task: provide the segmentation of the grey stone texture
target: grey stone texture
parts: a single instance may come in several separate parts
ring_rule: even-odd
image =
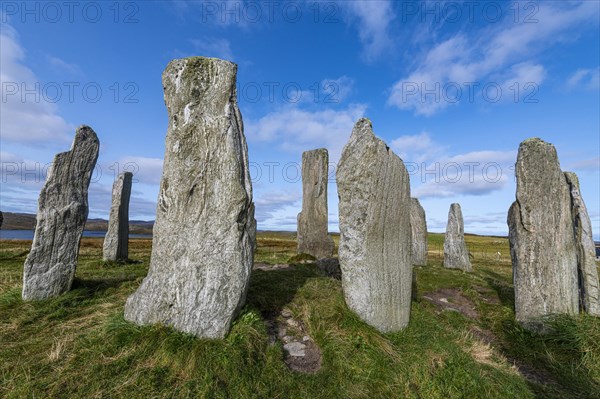
[[[328,207],[327,203],[328,169],[329,158],[327,150],[323,148],[304,152],[302,156],[302,184],[303,190],[302,209],[297,218],[298,225],[297,232],[297,247],[298,253],[307,253],[318,259],[332,257],[334,250],[334,242],[328,234]]]
[[[600,292],[597,265],[595,259],[595,245],[592,232],[592,225],[587,210],[586,206],[581,195],[579,181],[577,175],[572,172],[565,172],[565,176],[570,189],[571,199],[571,206],[576,248],[577,248],[577,265],[579,285],[580,304],[585,312],[596,317],[600,316]]]
[[[124,172],[119,175],[113,184],[112,195],[112,204],[110,212],[107,232],[104,239],[103,248],[103,259],[106,261],[124,261],[128,259],[129,220],[129,207],[132,184],[132,178],[133,174],[130,172]]]
[[[125,319],[144,325],[159,323],[204,338],[220,338],[226,335],[236,315],[244,304],[254,255],[256,228],[246,140],[243,133],[242,117],[237,104],[236,82],[237,66],[233,63],[212,58],[194,57],[171,61],[163,73],[164,97],[169,117],[163,172],[160,186],[149,273],[136,292],[129,297],[125,306]]]
[[[22,296],[24,300],[42,300],[58,296],[70,290],[76,270],[79,246],[88,215],[88,189],[99,152],[99,141],[95,132],[88,126],[82,125],[76,131],[71,150],[56,155],[39,196],[36,226],[31,250],[25,261],[24,268]]]
[[[424,209],[417,198],[411,198],[411,202],[410,217],[412,233],[412,253],[413,265],[422,266],[427,264],[428,247],[427,236],[426,214]]]
[[[536,138],[526,140],[520,144],[515,171],[517,181],[516,200],[512,205],[508,213],[509,239],[513,269],[516,320],[528,329],[540,331],[545,330],[544,321],[549,316],[564,314],[570,315],[577,314],[579,310],[579,303],[577,269],[577,249],[574,234],[571,209],[571,192],[565,176],[561,170],[555,146]]]
[[[460,269],[467,272],[473,271],[464,237],[464,222],[461,208],[459,203],[452,203],[448,215],[448,220],[444,243],[444,267],[454,269]]]
[[[339,251],[343,290],[347,305],[365,322],[383,332],[391,332],[403,329],[409,322],[411,301],[412,271],[410,210],[411,206],[409,176],[402,160],[381,140],[373,134],[371,121],[363,118],[356,123],[349,141],[344,148],[337,170],[337,182],[339,198],[339,221],[341,233]]]

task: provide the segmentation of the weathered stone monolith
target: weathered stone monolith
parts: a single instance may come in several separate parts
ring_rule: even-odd
[[[234,318],[244,303],[253,262],[256,228],[246,140],[243,131],[242,119],[237,102],[236,82],[237,66],[230,62],[211,58],[194,57],[171,61],[163,73],[164,97],[169,117],[163,172],[160,185],[149,273],[136,292],[129,297],[125,306],[125,318],[141,325],[160,323],[199,337],[220,338],[227,333]]]
[[[448,268],[459,269],[469,272],[472,271],[472,267],[464,237],[464,222],[460,204],[456,203],[452,203],[448,215],[448,221],[444,243],[444,267]]]
[[[575,243],[571,209],[571,202],[569,186],[560,166],[555,146],[536,138],[526,140],[520,144],[515,171],[517,181],[516,200],[512,205],[508,213],[509,239],[513,269],[516,320],[526,328],[539,331],[544,331],[544,320],[547,316],[578,313],[579,307],[577,271],[577,251]]]
[[[130,172],[123,172],[117,178],[113,184],[112,195],[112,203],[107,232],[104,239],[103,248],[103,260],[107,261],[128,260],[129,217],[129,206],[131,191],[133,174]]]
[[[428,244],[427,239],[427,232],[426,217],[424,209],[417,198],[411,198],[411,204],[410,215],[412,234],[412,259],[413,265],[427,265]]]
[[[572,172],[565,172],[565,176],[569,185],[571,200],[571,206],[576,248],[577,248],[577,265],[579,285],[580,303],[584,311],[595,316],[600,316],[600,291],[597,268],[595,260],[595,245],[592,232],[592,225],[584,202],[580,190],[579,181],[577,175]]]
[[[298,215],[297,244],[298,253],[307,253],[318,259],[332,257],[334,250],[334,244],[332,239],[328,234],[328,207],[327,203],[328,169],[328,153],[325,148],[303,152],[302,157],[302,185],[303,189],[302,210]]]
[[[347,305],[365,322],[383,332],[397,331],[408,325],[410,314],[412,275],[410,210],[411,206],[409,176],[402,160],[381,140],[374,135],[369,119],[361,119],[355,125],[349,141],[344,148],[337,171],[337,182],[339,198],[339,224],[341,233],[339,251],[343,289]]]
[[[77,264],[79,245],[88,216],[88,189],[99,151],[99,141],[97,135],[90,127],[83,125],[78,128],[70,151],[57,154],[48,172],[45,184],[40,193],[38,204],[37,221],[31,250],[24,264],[23,286],[22,295],[24,300],[40,300],[55,297],[70,290],[74,277]]]

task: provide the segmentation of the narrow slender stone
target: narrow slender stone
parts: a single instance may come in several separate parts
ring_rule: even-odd
[[[334,250],[334,244],[332,239],[328,234],[328,207],[327,203],[328,169],[328,151],[323,148],[304,152],[302,156],[302,179],[303,191],[302,210],[298,215],[297,248],[299,253],[309,254],[318,259],[332,257]]]
[[[103,259],[106,261],[128,260],[129,218],[129,206],[131,191],[133,174],[130,172],[124,172],[119,175],[113,184],[112,195],[112,204],[109,219],[108,229],[104,239],[103,248]]]
[[[383,332],[399,331],[408,324],[410,315],[412,275],[410,210],[411,206],[409,176],[401,159],[390,150],[385,143],[374,135],[369,119],[361,119],[355,125],[351,136],[342,153],[337,172],[337,180],[339,199],[339,211],[340,239],[339,256],[342,273],[342,283],[346,304],[365,322]]]
[[[516,200],[512,205],[508,215],[509,239],[513,269],[516,320],[526,328],[538,331],[545,331],[544,319],[549,316],[564,314],[570,315],[577,314],[579,310],[579,301],[577,271],[577,251],[574,236],[571,208],[571,196],[569,186],[560,166],[556,150],[553,145],[535,138],[526,140],[520,144],[515,171],[517,181]]]
[[[136,292],[129,297],[125,306],[125,318],[138,324],[147,325],[158,323],[204,338],[222,338],[228,331],[232,322],[245,301],[254,254],[256,227],[246,141],[243,132],[242,118],[237,103],[236,81],[237,67],[234,63],[211,58],[193,57],[171,61],[163,73],[164,97],[169,117],[163,172],[160,185],[149,273]]]
[[[464,224],[462,211],[459,203],[452,203],[448,215],[448,221],[444,243],[444,267],[448,268],[459,269],[468,272],[473,271],[464,237]]]
[[[412,232],[412,253],[413,265],[427,265],[428,246],[427,237],[427,228],[425,211],[417,198],[411,198],[411,209],[410,216]]]
[[[23,287],[22,295],[24,300],[40,300],[55,297],[70,290],[74,277],[77,264],[79,246],[88,214],[88,189],[99,151],[99,141],[95,132],[90,127],[83,125],[78,128],[70,151],[57,154],[47,175],[46,182],[40,193],[38,204],[37,221],[31,250],[24,264]]]
[[[577,255],[577,265],[579,285],[580,303],[584,311],[593,316],[600,316],[600,292],[597,268],[595,258],[595,245],[592,232],[592,225],[584,202],[580,190],[579,181],[577,175],[572,172],[565,172],[565,176],[570,189],[571,199],[571,205]]]

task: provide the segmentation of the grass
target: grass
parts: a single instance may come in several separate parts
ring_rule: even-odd
[[[556,319],[553,333],[542,336],[522,330],[514,321],[511,268],[506,238],[466,236],[475,271],[469,274],[442,268],[442,257],[436,246],[443,242],[443,235],[430,234],[429,265],[415,268],[418,294],[412,304],[410,326],[397,334],[381,334],[359,320],[345,305],[340,282],[321,275],[312,264],[298,264],[293,268],[253,272],[246,305],[225,340],[202,340],[160,326],[140,327],[125,321],[122,316],[125,299],[135,290],[147,272],[152,241],[136,239],[130,240],[130,256],[140,263],[104,263],[101,259],[101,239],[83,239],[76,278],[72,291],[58,298],[27,304],[20,299],[22,268],[30,241],[0,241],[0,397],[11,398],[335,398],[600,398],[600,320],[584,316]],[[272,344],[264,321],[284,308],[289,309],[323,351],[322,369],[314,374],[293,373],[285,366],[281,343]],[[259,233],[256,261],[271,264],[284,263],[297,252],[293,233]],[[475,306],[480,318],[474,319],[457,312],[440,310],[422,296],[442,289],[455,289]]]

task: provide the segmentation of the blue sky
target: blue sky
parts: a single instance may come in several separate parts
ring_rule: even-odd
[[[136,174],[130,212],[133,219],[154,219],[167,123],[160,76],[170,59],[196,55],[224,58],[238,63],[238,96],[248,142],[258,225],[260,229],[295,230],[296,215],[301,207],[300,161],[302,151],[322,147],[329,148],[332,172],[356,120],[365,115],[373,121],[374,130],[405,162],[411,174],[411,191],[425,206],[430,231],[444,231],[450,203],[461,202],[467,233],[507,234],[506,215],[515,193],[513,167],[519,142],[537,136],[556,145],[563,169],[578,172],[596,238],[600,237],[600,1],[492,2],[444,1],[404,2],[370,1],[276,1],[16,2],[2,2],[1,61],[2,96],[1,111],[1,209],[8,211],[35,212],[45,167],[57,152],[68,150],[76,127],[86,123],[97,131],[102,145],[97,170],[90,187],[90,217],[107,217],[114,172],[129,169]],[[330,230],[337,231],[337,193],[334,179],[329,184]]]

